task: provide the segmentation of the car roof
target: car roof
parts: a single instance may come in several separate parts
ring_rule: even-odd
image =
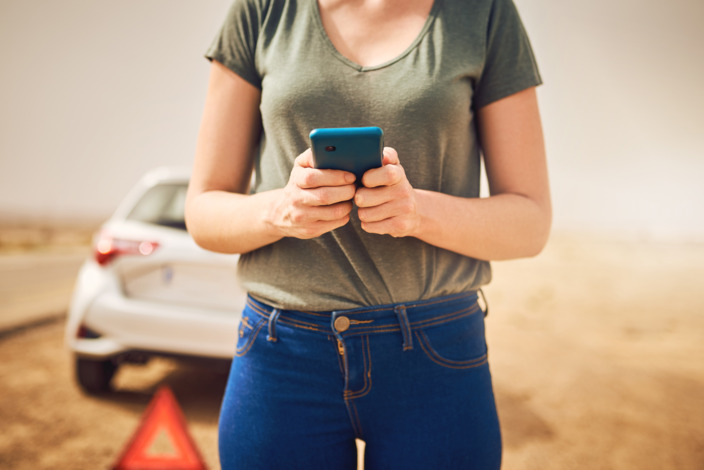
[[[140,182],[146,186],[152,186],[159,184],[173,182],[188,182],[190,178],[191,173],[190,169],[183,167],[162,166],[153,169],[144,174],[140,181]]]
[[[113,214],[111,219],[124,219],[130,212],[135,205],[149,189],[161,184],[188,184],[190,177],[190,170],[183,167],[162,166],[151,170],[144,174],[130,191],[126,195]]]

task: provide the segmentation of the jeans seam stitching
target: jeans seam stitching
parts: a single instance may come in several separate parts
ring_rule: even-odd
[[[425,307],[439,303],[448,302],[460,299],[466,296],[468,297],[472,295],[465,292],[455,294],[435,299],[429,299],[425,301],[413,302],[406,304],[401,303],[397,305],[402,305],[407,308]],[[391,308],[388,306],[383,307],[370,310],[365,309],[361,311],[355,311],[339,310],[345,315],[356,315],[361,313],[376,312]],[[248,296],[246,303],[255,310],[261,311],[261,307],[255,303],[254,299]],[[320,313],[309,311],[301,311],[300,312],[317,316],[329,317],[329,314]],[[477,295],[476,292],[473,294]]]
[[[432,326],[436,326],[460,319],[474,314],[479,313],[480,309],[474,307],[469,309],[459,310],[443,316],[415,322],[408,322],[412,330]],[[401,331],[400,326],[396,325],[387,325],[389,326],[353,328],[347,332],[351,335],[366,334],[389,333]]]
[[[247,354],[253,345],[265,323],[264,321],[260,321],[259,324],[248,339],[245,347],[241,349],[236,347],[235,354],[236,357],[242,357]]]
[[[467,316],[481,312],[479,308],[476,304],[469,308],[454,311],[440,316],[414,322],[409,322],[409,326],[413,329],[446,323]],[[349,331],[354,334],[395,332],[401,330],[400,326],[396,325],[389,325],[387,326],[354,328]]]
[[[411,327],[415,327],[416,328],[421,327],[432,326],[460,318],[477,313],[481,309],[475,304],[468,308],[463,309],[459,310],[440,316],[417,321],[411,323]]]
[[[426,354],[426,356],[434,362],[442,366],[454,369],[469,369],[478,367],[485,364],[488,359],[488,354],[486,353],[478,358],[464,361],[456,361],[444,358],[437,353],[430,345],[429,340],[425,334],[421,330],[416,330],[415,332],[423,350]]]
[[[326,330],[318,327],[312,324],[300,323],[297,321],[279,317],[277,320],[277,323],[285,324],[285,325],[310,331],[320,332],[325,333],[330,333]],[[265,319],[269,319],[270,314],[265,313],[255,309],[255,313]]]
[[[429,299],[425,301],[414,302],[403,304],[405,303],[400,303],[397,305],[401,305],[409,309],[420,307],[425,307],[439,303],[442,303],[460,299],[466,296],[470,296],[472,295],[465,292],[436,299]],[[354,315],[362,313],[377,312],[394,308],[389,306],[385,306],[371,310],[365,309],[361,311],[352,311],[340,310],[339,312],[344,315]]]
[[[441,316],[409,323],[412,330],[421,327],[433,326],[464,317],[481,311],[481,307],[476,302],[470,307],[465,309],[461,309]],[[328,330],[321,328],[316,324],[297,320],[280,317],[277,321],[293,327],[316,332],[328,333]],[[388,333],[402,331],[399,326],[390,325],[386,326],[353,328],[349,333],[356,334]],[[248,298],[247,303],[256,313],[264,318],[268,319],[271,314]],[[442,299],[421,304],[414,304],[409,308],[432,305],[452,299]],[[381,308],[378,309],[347,313],[346,315],[375,312],[386,310]],[[310,312],[301,311],[302,313],[313,314],[317,316],[329,316]],[[359,322],[359,320],[353,320],[353,322]],[[408,308],[402,304],[399,305]]]
[[[348,412],[348,416],[354,432],[356,438],[362,439],[363,436],[361,427],[361,423],[357,409],[356,405],[352,399],[345,398],[344,400]]]
[[[364,385],[361,390],[353,391],[345,390],[345,397],[348,399],[356,399],[367,395],[371,390],[372,386],[371,373],[372,363],[368,336],[363,336],[362,340],[365,346],[363,348],[364,374]]]

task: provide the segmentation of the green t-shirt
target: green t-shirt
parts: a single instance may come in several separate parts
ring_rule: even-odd
[[[512,0],[436,0],[422,31],[408,49],[390,62],[364,68],[342,56],[333,46],[322,25],[316,0],[236,0],[206,57],[218,61],[261,90],[262,131],[253,192],[260,192],[286,186],[295,158],[309,146],[308,134],[313,128],[332,127],[377,126],[384,130],[385,145],[395,147],[412,187],[463,197],[479,197],[480,158],[475,119],[476,109],[541,82],[529,41]],[[438,248],[412,237],[396,238],[365,233],[354,210],[349,224],[311,240],[287,238],[240,256],[239,273],[244,287],[256,298],[278,308],[321,311],[421,300],[476,289],[491,279],[490,263]]]

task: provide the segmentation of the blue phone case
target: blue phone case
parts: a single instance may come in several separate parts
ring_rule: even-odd
[[[383,131],[378,127],[353,127],[351,128],[328,128],[314,129],[309,135],[316,168],[325,169],[338,169],[355,173],[358,185],[364,173],[368,170],[382,165],[383,139]]]

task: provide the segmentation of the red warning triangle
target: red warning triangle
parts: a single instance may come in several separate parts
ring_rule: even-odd
[[[143,416],[140,425],[112,470],[207,470],[192,438],[188,432],[185,418],[171,390],[166,386],[162,386],[154,396]]]

